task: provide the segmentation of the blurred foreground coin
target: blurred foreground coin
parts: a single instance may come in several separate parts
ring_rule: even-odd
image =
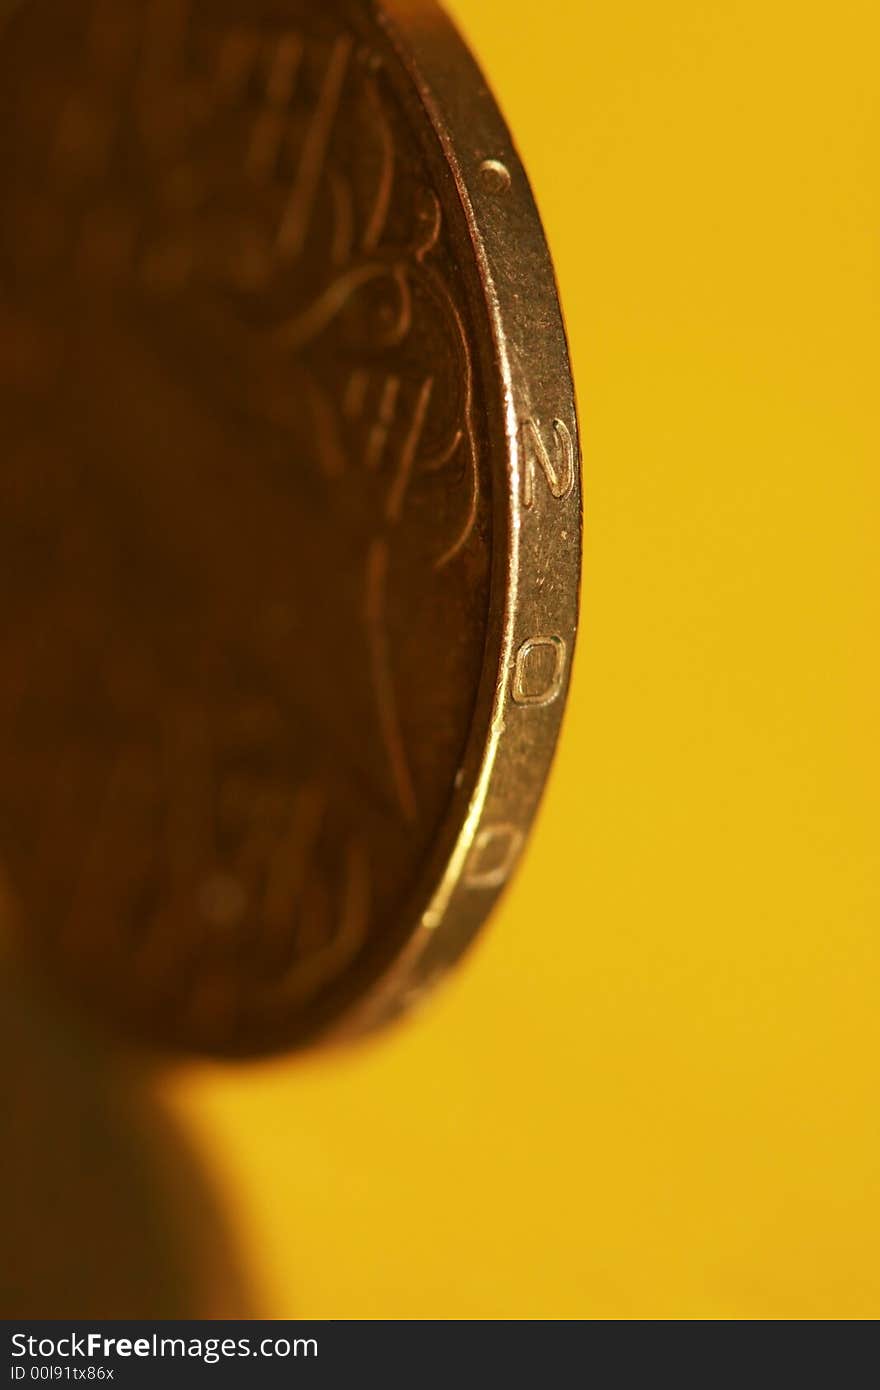
[[[260,1054],[371,1028],[417,999],[469,944],[516,865],[549,767],[568,686],[576,626],[580,547],[579,445],[568,356],[552,270],[526,179],[498,111],[460,37],[432,0],[18,0],[0,18],[0,143],[2,166],[0,353],[0,862],[15,916],[30,947],[91,1012],[152,1047],[224,1055]]]

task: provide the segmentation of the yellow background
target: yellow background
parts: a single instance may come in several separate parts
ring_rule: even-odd
[[[585,441],[587,540],[583,624],[573,701],[551,789],[523,871],[476,954],[423,1018],[349,1054],[242,1070],[197,1069],[169,1084],[169,1094],[231,1210],[262,1314],[317,1317],[866,1318],[880,1315],[880,1126],[878,1122],[878,659],[878,153],[876,0],[495,0],[457,0],[453,8],[498,91],[531,172],[557,262],[577,372]]]

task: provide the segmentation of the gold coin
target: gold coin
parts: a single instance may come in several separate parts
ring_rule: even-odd
[[[578,434],[565,335],[549,256],[524,172],[485,81],[451,23],[431,0],[21,0],[0,29],[2,216],[0,632],[0,857],[18,921],[42,960],[96,1013],[153,1046],[231,1056],[266,1052],[370,1028],[420,998],[472,940],[517,863],[549,767],[568,686],[576,627],[581,527]]]

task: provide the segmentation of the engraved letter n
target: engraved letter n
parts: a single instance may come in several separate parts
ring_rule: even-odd
[[[523,475],[523,506],[529,510],[535,503],[536,466],[540,466],[552,497],[557,500],[563,500],[571,494],[575,483],[575,465],[574,446],[571,433],[565,423],[559,419],[554,419],[553,427],[556,443],[556,461],[552,458],[536,421],[532,417],[522,421],[520,433]]]

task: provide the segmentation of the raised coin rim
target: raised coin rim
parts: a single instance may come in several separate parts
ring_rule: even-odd
[[[322,1041],[340,1041],[376,1028],[417,1004],[472,943],[514,873],[545,787],[559,735],[570,680],[578,623],[583,527],[580,434],[567,337],[549,250],[533,194],[509,131],[483,75],[457,28],[436,0],[369,0],[368,14],[386,35],[411,90],[402,94],[428,122],[452,181],[477,275],[467,287],[477,321],[489,326],[482,366],[488,405],[493,506],[493,573],[485,660],[469,739],[453,801],[417,887],[404,911],[405,945],[341,1018],[320,1031]],[[563,658],[547,696],[516,697],[522,654],[530,644],[552,643]],[[553,465],[553,450],[567,437],[571,467],[570,486]]]

